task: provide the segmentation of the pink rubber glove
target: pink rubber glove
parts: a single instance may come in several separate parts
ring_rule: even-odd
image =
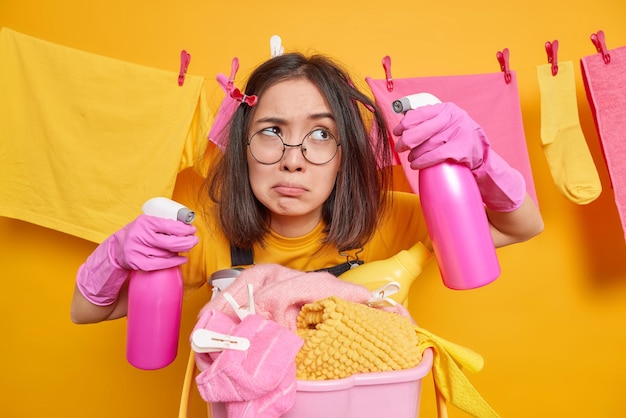
[[[115,301],[131,270],[153,271],[181,265],[186,262],[187,258],[178,254],[180,252],[187,252],[198,243],[198,237],[194,235],[197,229],[193,226],[182,222],[142,214],[133,221],[101,243],[79,268],[76,281],[79,290],[92,304],[103,306],[109,305]]]
[[[421,107],[408,111],[401,121],[393,130],[394,135],[400,137],[395,147],[397,152],[410,151],[408,157],[412,169],[419,170],[446,161],[453,161],[467,166],[472,172],[477,182],[483,201],[489,209],[501,212],[510,212],[520,207],[526,197],[526,186],[522,174],[513,168],[491,148],[487,137],[480,126],[462,109],[450,101]]]

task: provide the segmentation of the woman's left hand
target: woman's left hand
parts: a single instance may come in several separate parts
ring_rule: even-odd
[[[484,202],[489,209],[501,212],[510,212],[520,207],[526,198],[526,187],[525,180],[521,173],[512,167],[490,147],[490,143],[482,128],[462,109],[452,102],[424,106],[408,111],[393,133],[400,137],[395,149],[399,152],[410,150],[408,160],[412,169],[418,170],[447,161],[451,161],[467,166],[475,178]]]
[[[483,163],[484,159],[490,148],[489,140],[479,125],[462,109],[452,102],[447,102],[424,106],[408,111],[399,124],[394,128],[393,133],[400,138],[395,147],[397,152],[409,151],[408,160],[412,169],[419,170],[446,161],[453,161],[465,165],[472,170],[479,168]]]

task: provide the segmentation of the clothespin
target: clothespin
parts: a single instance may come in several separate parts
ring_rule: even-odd
[[[598,32],[591,35],[590,37],[592,42],[596,48],[597,52],[601,53],[605,64],[609,64],[611,60],[611,56],[608,52],[606,45],[604,32],[600,29]]]
[[[231,91],[234,85],[234,81],[238,70],[239,68],[239,61],[237,57],[234,57],[231,62],[231,70],[227,85],[228,91]]]
[[[549,42],[549,41],[545,43],[545,48],[547,53],[548,59],[548,63],[552,64],[551,68],[552,76],[556,76],[558,72],[558,62],[557,58],[558,46],[559,45],[558,40],[553,40],[555,41]]]
[[[504,74],[505,83],[509,84],[512,79],[511,72],[509,66],[509,51],[507,47],[502,50],[497,52],[496,56],[500,65],[501,70]]]
[[[390,56],[385,56],[382,60],[382,65],[384,69],[387,83],[387,88],[389,92],[393,92],[394,86],[393,79],[391,73],[391,60]]]
[[[187,72],[190,61],[190,55],[186,50],[182,50],[180,56],[180,67],[178,79],[178,85],[180,86],[184,85],[185,75]]]
[[[258,100],[258,96],[254,95],[250,95],[250,96],[244,94],[237,88],[233,88],[230,93],[230,96],[236,100],[246,104],[250,106],[251,107],[255,106]]]
[[[191,345],[194,352],[199,353],[205,353],[221,351],[228,349],[243,351],[249,350],[250,342],[247,338],[228,335],[201,328],[194,331],[191,338]]]
[[[282,55],[284,51],[284,47],[281,45],[282,41],[282,39],[277,35],[273,35],[270,39],[270,53],[272,58]]]
[[[388,283],[372,292],[372,297],[367,301],[367,305],[372,307],[379,306],[394,306],[398,303],[388,297],[398,292],[399,292],[401,285],[397,282],[393,281]]]
[[[230,293],[224,291],[223,295],[226,300],[231,306],[235,312],[238,317],[242,320],[247,316],[256,313],[254,304],[253,291],[253,286],[250,282],[247,286],[248,296],[248,305],[240,306]]]

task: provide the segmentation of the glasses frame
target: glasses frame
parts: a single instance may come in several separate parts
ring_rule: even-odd
[[[336,143],[335,153],[326,162],[320,163],[309,160],[305,154],[305,150],[302,146],[305,140],[314,132],[320,130],[320,128],[313,129],[307,133],[299,144],[286,144],[280,133],[274,133],[280,140],[283,145],[283,149],[280,158],[273,162],[269,163],[261,161],[256,157],[250,148],[251,140],[258,134],[268,129],[269,128],[263,128],[252,134],[248,139],[246,143],[252,157],[259,163],[265,165],[273,165],[281,161],[285,154],[287,148],[299,148],[305,160],[314,165],[323,165],[327,164],[335,158],[338,152],[339,146],[341,146],[341,142],[337,139],[333,133],[326,129],[324,129]]]

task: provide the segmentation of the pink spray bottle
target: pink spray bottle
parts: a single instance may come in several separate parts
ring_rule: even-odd
[[[180,267],[175,267],[153,271],[133,271],[130,278],[128,295],[127,330],[127,347],[126,354],[128,362],[135,367],[146,370],[153,370],[162,368],[168,365],[175,359],[177,355],[183,292],[182,277]],[[194,212],[182,205],[167,198],[158,197],[148,200],[143,206],[143,212],[148,215],[191,223],[195,217]]]
[[[473,289],[489,284],[500,275],[500,268],[483,202],[475,180],[469,168],[461,164],[449,161],[419,170],[419,193],[426,224],[430,235],[441,275],[445,285],[449,288],[457,290]],[[428,93],[420,93],[401,98],[393,102],[393,109],[397,114],[426,105],[440,103],[439,99]]]

